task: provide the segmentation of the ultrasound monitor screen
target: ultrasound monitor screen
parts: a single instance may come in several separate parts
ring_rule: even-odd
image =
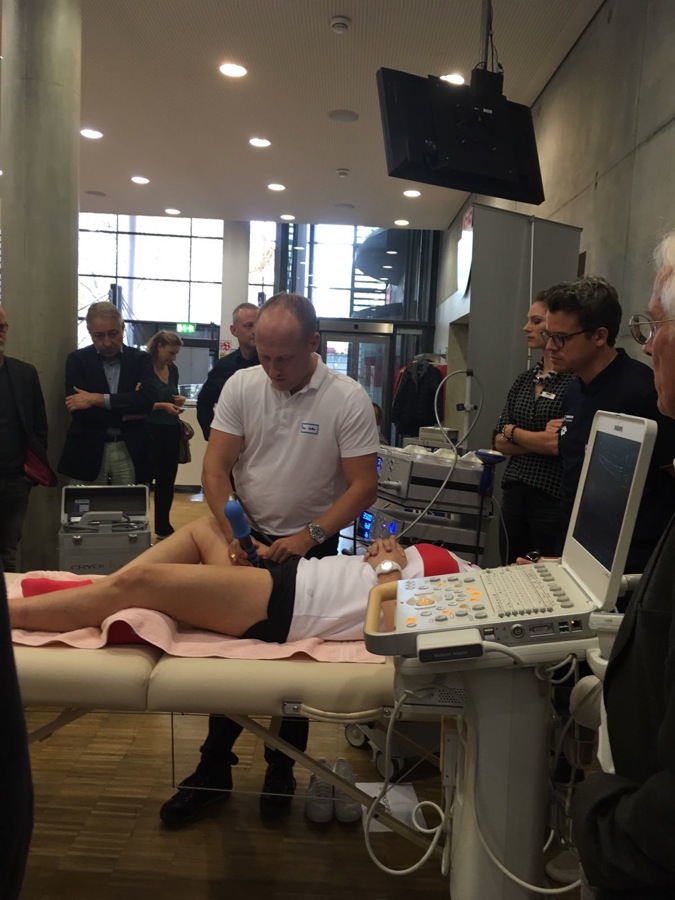
[[[611,569],[615,554],[641,444],[637,441],[602,432],[597,432],[573,531],[573,538],[579,543],[607,569]]]

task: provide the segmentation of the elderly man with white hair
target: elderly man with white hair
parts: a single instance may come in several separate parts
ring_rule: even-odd
[[[582,897],[610,900],[670,900],[675,896],[675,517],[665,530],[645,570],[639,586],[625,614],[610,659],[604,685],[608,735],[615,771],[599,773],[577,787],[573,811],[576,840],[585,877],[596,890],[585,888]],[[633,315],[630,325],[633,336],[653,360],[659,410],[675,419],[675,232],[669,233],[658,246],[654,254],[657,270],[648,316]]]

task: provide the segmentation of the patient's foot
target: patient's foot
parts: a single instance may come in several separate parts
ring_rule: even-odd
[[[260,798],[260,814],[264,817],[276,817],[289,811],[292,800],[296,787],[296,781],[293,774],[293,766],[276,763],[271,763],[267,768]]]
[[[179,829],[204,817],[210,808],[229,799],[232,786],[232,775],[231,766],[227,765],[215,772],[207,770],[199,766],[195,772],[180,783],[178,791],[161,806],[160,819],[167,828]]]

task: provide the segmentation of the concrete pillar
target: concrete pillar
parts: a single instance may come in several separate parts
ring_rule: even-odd
[[[2,301],[11,324],[6,354],[31,362],[38,368],[49,419],[49,456],[56,467],[69,417],[64,406],[64,366],[66,355],[76,347],[78,231],[78,181],[81,57],[81,0],[4,0],[2,7],[2,56],[0,166],[3,170],[1,219],[2,239]],[[23,537],[22,568],[56,568],[60,489],[34,488]]]
[[[229,341],[233,344],[232,349],[236,349],[236,341],[228,330],[232,320],[232,312],[239,304],[248,300],[249,259],[250,241],[250,226],[248,222],[226,222],[224,224],[223,247],[223,273],[221,315],[220,342]],[[221,350],[218,355],[223,355]]]

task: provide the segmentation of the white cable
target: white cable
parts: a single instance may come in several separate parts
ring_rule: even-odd
[[[333,722],[366,723],[371,722],[380,718],[384,715],[385,709],[381,707],[377,709],[366,710],[349,713],[333,713],[315,708],[301,703],[300,705],[299,714],[305,716],[313,718],[318,721]]]

